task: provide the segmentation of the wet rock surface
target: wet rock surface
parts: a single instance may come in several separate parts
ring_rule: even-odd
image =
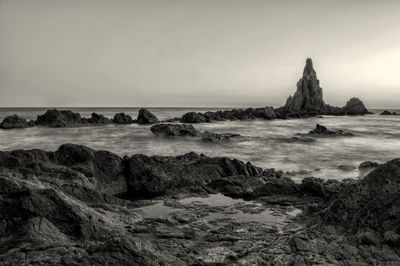
[[[88,123],[86,119],[82,118],[80,114],[79,113],[75,113],[69,110],[61,110],[53,109],[45,112],[45,114],[41,115],[38,116],[36,122],[37,125],[52,127],[70,127],[77,126]]]
[[[84,146],[65,144],[53,153],[40,150],[19,150],[0,153],[0,264],[5,265],[395,265],[399,263],[400,217],[399,209],[400,159],[396,159],[379,166],[362,180],[348,180],[342,181],[305,178],[299,185],[273,169],[263,169],[238,160],[221,157],[209,157],[191,153],[175,157],[137,155],[123,158],[106,151],[96,151]]]
[[[384,111],[379,114],[382,115],[398,115],[398,113],[394,112],[389,112],[391,111],[384,110]]]
[[[310,131],[308,134],[308,135],[315,136],[354,136],[354,134],[350,132],[341,130],[330,130],[324,126],[317,124],[315,129]]]
[[[354,97],[349,100],[343,108],[344,113],[348,115],[361,115],[370,114],[370,113],[367,109],[363,103],[360,99]]]
[[[165,124],[161,123],[163,124],[158,124],[151,127],[150,129],[152,133],[158,136],[172,137],[177,136],[201,137],[201,132],[196,129],[191,125],[187,124]]]
[[[25,128],[36,125],[34,121],[29,121],[29,122],[15,114],[14,115],[5,117],[1,123],[0,124],[0,128],[6,129],[21,128]]]

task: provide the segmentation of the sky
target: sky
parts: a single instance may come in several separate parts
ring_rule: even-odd
[[[342,107],[351,96],[360,97],[369,108],[400,108],[400,1],[350,0],[154,0],[0,0],[0,107],[64,106],[69,107],[92,106],[153,107],[186,106],[213,107],[282,106],[289,95],[294,93],[307,57],[311,57],[323,90],[325,102]]]

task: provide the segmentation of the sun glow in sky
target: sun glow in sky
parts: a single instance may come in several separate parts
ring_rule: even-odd
[[[325,102],[342,107],[352,95],[361,98],[369,108],[400,108],[400,25],[400,1],[339,0],[333,1],[323,0],[241,1],[233,0],[203,1],[185,0],[133,1],[79,0],[64,1],[58,0],[0,0],[0,106],[243,106],[282,105],[290,94],[294,93],[297,81],[301,76],[306,57],[312,58],[324,92]]]

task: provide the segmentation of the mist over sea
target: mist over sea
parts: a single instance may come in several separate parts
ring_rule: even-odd
[[[307,176],[338,179],[351,178],[357,178],[364,174],[357,169],[360,163],[366,161],[376,161],[381,163],[399,156],[400,144],[400,116],[381,116],[377,115],[381,110],[374,109],[375,115],[355,116],[328,116],[303,119],[273,120],[229,121],[198,124],[193,125],[201,131],[207,130],[219,133],[238,133],[244,137],[229,142],[215,143],[205,143],[198,139],[188,138],[167,139],[154,136],[150,130],[151,126],[134,124],[126,125],[113,124],[104,126],[78,127],[72,128],[51,128],[39,126],[27,129],[0,130],[0,150],[35,149],[55,150],[64,143],[72,143],[85,145],[95,149],[108,150],[122,156],[135,154],[158,155],[179,155],[190,152],[202,153],[209,156],[226,156],[252,162],[256,166],[287,171],[288,176],[298,181]],[[321,124],[331,129],[344,129],[355,133],[354,137],[316,138],[314,142],[297,143],[289,140],[299,133],[306,133],[314,128],[317,123]],[[85,117],[89,117],[91,113],[95,112],[112,118],[115,113],[124,112],[135,118],[139,108],[63,108],[78,112]],[[224,108],[148,108],[161,120],[178,117],[189,111],[216,111]],[[43,114],[48,108],[0,108],[0,115],[1,121],[6,115],[16,114],[26,119],[36,119],[36,115]],[[340,165],[345,166],[346,171],[338,169]]]

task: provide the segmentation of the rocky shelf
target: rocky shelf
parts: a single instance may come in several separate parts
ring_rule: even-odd
[[[64,144],[55,152],[36,150],[0,151],[0,261],[2,265],[285,265],[372,265],[382,264],[395,265],[399,263],[400,219],[400,194],[400,158],[383,164],[367,163],[376,168],[363,179],[340,181],[306,178],[299,184],[282,176],[282,172],[271,169],[263,169],[248,162],[222,157],[213,157],[192,153],[174,157],[137,155],[121,157],[108,151],[94,150],[80,145]],[[148,215],[149,208],[158,215],[154,216]]]

